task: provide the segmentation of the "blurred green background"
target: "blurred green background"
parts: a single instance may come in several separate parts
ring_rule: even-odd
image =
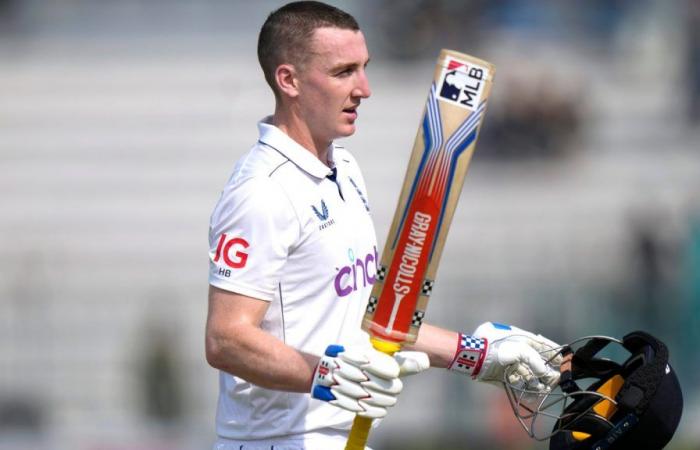
[[[217,375],[204,361],[203,334],[206,314],[208,218],[236,158],[255,142],[257,120],[272,112],[273,102],[256,61],[257,31],[268,13],[284,2],[204,0],[0,0],[0,450],[46,449],[99,450],[209,449],[213,441]],[[685,412],[671,449],[700,448],[700,401],[698,392],[700,305],[700,2],[688,0],[540,1],[360,0],[333,3],[356,15],[365,32],[372,57],[369,73],[373,94],[359,109],[358,133],[345,142],[363,167],[379,241],[383,246],[440,47],[452,48],[495,63],[497,75],[484,127],[449,236],[427,318],[432,323],[469,332],[485,319],[511,323],[564,343],[588,334],[622,335],[637,328],[652,332],[667,343],[685,394]],[[408,381],[400,402],[371,438],[375,450],[546,449],[547,444],[530,441],[517,423],[501,390],[438,370]]]

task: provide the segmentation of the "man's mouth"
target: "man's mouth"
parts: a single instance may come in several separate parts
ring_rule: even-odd
[[[343,113],[349,114],[350,115],[354,118],[358,117],[357,116],[357,107],[349,107],[351,108],[347,108],[343,109]]]

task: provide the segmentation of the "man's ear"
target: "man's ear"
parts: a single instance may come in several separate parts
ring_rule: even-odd
[[[275,71],[275,80],[280,93],[293,98],[299,96],[299,85],[296,68],[290,64],[280,64]]]

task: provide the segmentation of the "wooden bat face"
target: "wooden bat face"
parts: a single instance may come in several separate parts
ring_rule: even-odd
[[[494,70],[491,64],[472,57],[443,49],[440,55],[421,124],[414,145],[400,197],[378,270],[377,279],[371,295],[363,322],[363,329],[381,340],[403,344],[415,342],[433,286],[438,264],[470,159],[472,155],[490,91]]]

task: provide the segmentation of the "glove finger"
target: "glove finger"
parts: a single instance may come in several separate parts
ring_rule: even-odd
[[[375,419],[381,418],[386,416],[387,412],[386,408],[372,405],[369,404],[365,401],[360,401],[359,404],[363,410],[357,414],[360,416]]]
[[[335,380],[336,384],[330,388],[333,393],[339,392],[351,398],[357,399],[366,397],[368,394],[366,390],[359,384],[357,382],[345,379],[341,374],[336,374]]]
[[[563,359],[560,353],[562,346],[541,335],[536,335],[530,344],[536,350],[549,362],[547,363],[557,367],[561,365]]]
[[[389,407],[394,406],[397,402],[397,397],[394,395],[387,394],[368,388],[367,391],[369,391],[370,396],[366,398],[362,398],[361,401],[374,406]]]
[[[535,378],[535,376],[530,368],[526,365],[519,363],[518,362],[515,366],[515,371],[521,379],[528,381]]]
[[[550,340],[541,335],[536,335],[538,336],[533,336],[530,340],[530,344],[534,349],[543,354],[548,354],[548,357],[551,357],[562,347]]]
[[[427,354],[422,352],[410,351],[401,351],[403,352],[398,352],[393,355],[399,366],[400,370],[400,376],[410,376],[422,372],[430,367],[430,362]]]
[[[534,374],[529,365],[517,363],[507,369],[507,377],[509,384],[518,388],[530,390],[544,391],[554,387],[558,383],[560,376],[558,372],[547,367],[547,372],[539,377]]]
[[[528,391],[531,391],[542,392],[547,390],[547,387],[537,378],[532,377],[528,380],[527,381],[527,387]]]
[[[361,406],[356,399],[351,398],[339,392],[335,391],[331,389],[336,398],[336,399],[329,402],[331,404],[352,412],[356,413],[360,413],[364,411],[364,410]]]
[[[507,379],[508,384],[513,388],[520,391],[526,389],[527,383],[520,373],[515,372],[511,372],[513,373],[508,374]]]
[[[402,381],[398,378],[388,379],[378,377],[370,373],[368,373],[369,380],[361,383],[364,388],[371,389],[374,391],[394,395],[398,395],[402,391],[403,385]]]
[[[369,362],[360,366],[364,371],[375,375],[382,378],[389,379],[395,378],[399,376],[400,370],[398,363],[392,356],[373,350],[367,353],[367,355]]]
[[[373,349],[364,350],[350,349],[338,355],[341,360],[359,368],[366,372],[369,372],[381,377],[389,379],[397,377],[400,371],[398,364],[393,357],[377,351]]]
[[[550,350],[556,350],[562,347],[562,346],[544,336],[541,335],[541,334],[537,334],[539,335],[536,335],[536,340],[543,346]]]
[[[527,367],[522,364],[517,363],[512,365],[507,368],[507,379],[510,384],[522,388],[524,388],[528,380],[534,377],[531,372]]]
[[[528,345],[522,342],[503,342],[498,349],[498,362],[503,366],[510,366],[518,363],[517,370],[520,376],[526,380],[531,378],[530,371],[537,377],[544,375],[550,370],[538,352]],[[519,365],[524,365],[526,369],[527,373],[521,371],[522,367]]]
[[[356,367],[360,367],[369,363],[370,361],[366,354],[366,350],[362,349],[350,348],[338,354],[338,356],[341,360],[346,362]]]
[[[537,378],[549,372],[545,362],[537,351],[528,345],[522,345],[518,347],[518,361],[528,367]]]
[[[540,377],[548,387],[552,388],[556,386],[559,382],[561,375],[558,371],[554,370],[549,370],[546,374],[541,377]]]
[[[342,360],[336,360],[337,367],[334,373],[337,374],[341,374],[345,378],[357,382],[366,381],[367,377],[365,373],[358,367],[347,361],[340,359]]]
[[[508,369],[509,371],[507,376],[508,382],[513,388],[527,392],[541,392],[547,389],[545,385],[541,383],[539,379],[533,374],[529,367],[523,364],[515,364]]]

